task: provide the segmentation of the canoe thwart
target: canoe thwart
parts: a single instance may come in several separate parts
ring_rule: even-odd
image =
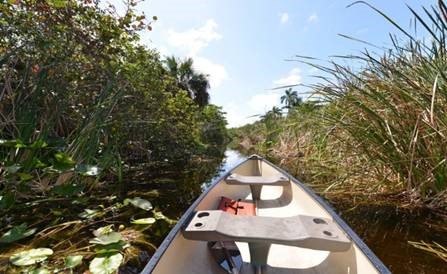
[[[251,257],[260,264],[265,264],[267,257],[269,248],[271,244],[278,244],[320,250],[339,252],[348,250],[351,246],[351,242],[332,220],[318,217],[300,215],[282,218],[258,216],[243,216],[230,214],[219,210],[197,211],[183,232],[185,239],[204,241],[225,241],[248,242],[250,247]],[[251,254],[254,250],[255,254]]]
[[[332,220],[323,218],[303,215],[282,218],[274,217],[233,215],[219,210],[207,210],[196,212],[190,222],[184,230],[183,233],[186,239],[205,241],[225,241],[271,243],[314,249],[318,250],[335,251],[345,251],[350,248],[351,242]]]
[[[230,185],[246,185],[250,186],[253,200],[259,200],[261,191],[262,190],[262,186],[267,185],[285,185],[289,183],[289,179],[283,175],[279,174],[275,176],[247,176],[233,173],[225,178],[225,182]]]
[[[227,184],[240,185],[284,185],[288,183],[289,183],[289,179],[286,177],[282,175],[272,176],[249,176],[241,175],[234,173],[233,173],[228,176],[227,176],[225,180]]]

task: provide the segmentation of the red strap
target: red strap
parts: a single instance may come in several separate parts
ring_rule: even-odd
[[[218,208],[219,209],[232,214],[236,215],[255,216],[256,214],[255,205],[254,203],[238,201],[225,197],[222,197]]]

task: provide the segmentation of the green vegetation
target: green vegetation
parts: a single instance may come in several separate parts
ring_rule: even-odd
[[[152,243],[160,240],[175,222],[162,214],[160,210],[170,211],[173,203],[162,204],[163,191],[173,187],[184,188],[177,182],[187,182],[181,178],[190,176],[191,169],[201,182],[210,177],[222,157],[227,139],[223,112],[219,107],[209,104],[208,83],[207,76],[192,70],[192,60],[179,61],[174,56],[163,61],[156,51],[145,48],[138,43],[138,31],[151,28],[151,23],[156,17],[149,19],[133,10],[138,1],[130,0],[124,16],[117,16],[112,7],[100,8],[96,1],[47,1],[5,1],[0,7],[0,272],[30,272],[41,273],[69,271],[78,273],[90,268],[91,273],[113,273],[124,262],[140,270],[145,261],[138,258],[142,251],[151,252],[156,248]],[[209,164],[208,169],[196,167],[205,161]],[[193,198],[200,184],[188,192]],[[189,201],[177,201],[177,206],[186,205]]]
[[[398,207],[400,212],[409,211],[411,218],[424,215],[425,231],[434,235],[446,235],[447,203],[447,74],[446,42],[447,30],[447,7],[440,0],[438,8],[424,9],[425,17],[411,10],[424,39],[418,39],[381,12],[370,6],[374,10],[399,29],[405,38],[403,42],[394,35],[390,35],[393,47],[388,49],[380,57],[366,50],[358,55],[342,56],[342,62],[331,61],[329,65],[322,65],[315,59],[297,56],[297,60],[320,70],[322,75],[320,83],[311,86],[311,97],[304,102],[298,98],[298,92],[287,89],[281,99],[285,113],[281,113],[280,108],[275,107],[254,123],[230,130],[231,141],[230,146],[245,151],[263,154],[310,185],[336,205],[349,205],[349,211],[366,207]],[[429,252],[445,261],[447,255],[446,248],[441,243],[408,242],[416,248]],[[364,231],[365,218],[361,217],[361,224],[352,223],[354,228]],[[372,220],[378,226],[379,210]],[[351,60],[355,68],[346,65],[346,60]],[[400,220],[404,225],[408,225],[407,220]],[[402,214],[401,219],[406,218],[407,214]]]
[[[445,73],[447,62],[445,49],[447,29],[446,7],[441,0],[439,8],[425,9],[425,18],[412,10],[420,32],[426,35],[425,39],[419,40],[383,14],[385,18],[397,27],[407,39],[403,43],[390,34],[394,47],[386,50],[382,56],[377,56],[366,50],[357,56],[346,56],[358,69],[333,61],[327,66],[299,57],[299,61],[319,69],[325,75],[322,82],[312,86],[313,99],[302,103],[290,97],[297,97],[289,88],[281,100],[289,110],[286,115],[280,116],[275,108],[263,116],[259,122],[236,129],[232,129],[233,145],[261,152],[278,161],[293,173],[329,195],[350,195],[357,200],[395,203],[413,208],[424,207],[442,215],[447,215],[447,137],[447,77]]]

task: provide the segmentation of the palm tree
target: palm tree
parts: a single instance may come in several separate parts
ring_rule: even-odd
[[[281,97],[281,103],[285,104],[285,107],[283,108],[287,108],[289,109],[297,106],[301,104],[302,102],[302,98],[298,97],[298,95],[297,91],[292,91],[292,88],[290,88],[285,90],[285,94],[282,96]]]
[[[278,107],[274,106],[271,110],[267,111],[264,115],[260,116],[261,120],[265,120],[264,121],[272,119],[280,118],[282,115],[282,110]]]
[[[167,72],[175,79],[179,87],[184,90],[188,92],[190,97],[201,107],[206,106],[209,102],[209,95],[208,90],[210,86],[209,84],[208,75],[203,74],[198,72],[194,70],[193,65],[193,61],[190,57],[184,60],[177,59],[177,58],[173,56],[166,58],[165,63]]]

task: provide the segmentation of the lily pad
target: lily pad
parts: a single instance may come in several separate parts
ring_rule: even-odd
[[[107,226],[101,227],[93,231],[93,233],[96,237],[113,232],[113,228],[112,230],[113,225],[109,225]]]
[[[40,262],[45,261],[48,257],[49,256],[53,254],[52,250],[48,248],[36,248],[38,249],[34,249],[22,251],[14,254],[10,257],[10,262],[15,265],[18,266],[25,266],[34,264]]]
[[[118,269],[121,264],[123,260],[123,256],[119,253],[117,253],[117,254],[109,256],[103,257],[97,257],[92,260],[89,266],[89,269],[92,274],[109,274],[113,273]]]
[[[122,251],[127,248],[131,245],[124,241],[120,241],[118,242],[106,245],[97,245],[94,250],[96,254],[104,255],[107,254],[115,254]]]
[[[29,229],[25,223],[22,224],[14,227],[5,233],[0,238],[0,243],[10,243],[27,237],[30,236],[36,232],[36,228]]]
[[[81,264],[82,262],[83,256],[81,255],[74,255],[70,256],[67,256],[65,260],[65,267],[68,268],[72,269]]]
[[[142,218],[140,219],[132,220],[131,222],[132,224],[147,225],[152,224],[156,222],[156,219],[154,218]]]
[[[101,235],[89,241],[89,243],[93,244],[106,245],[114,243],[116,243],[122,240],[122,237],[120,233],[116,232],[112,232],[110,233]]]
[[[134,206],[140,208],[144,210],[149,211],[154,208],[153,207],[152,204],[148,201],[139,197],[137,197],[130,199],[128,198],[124,200],[124,204],[126,205],[126,204],[130,203]]]

